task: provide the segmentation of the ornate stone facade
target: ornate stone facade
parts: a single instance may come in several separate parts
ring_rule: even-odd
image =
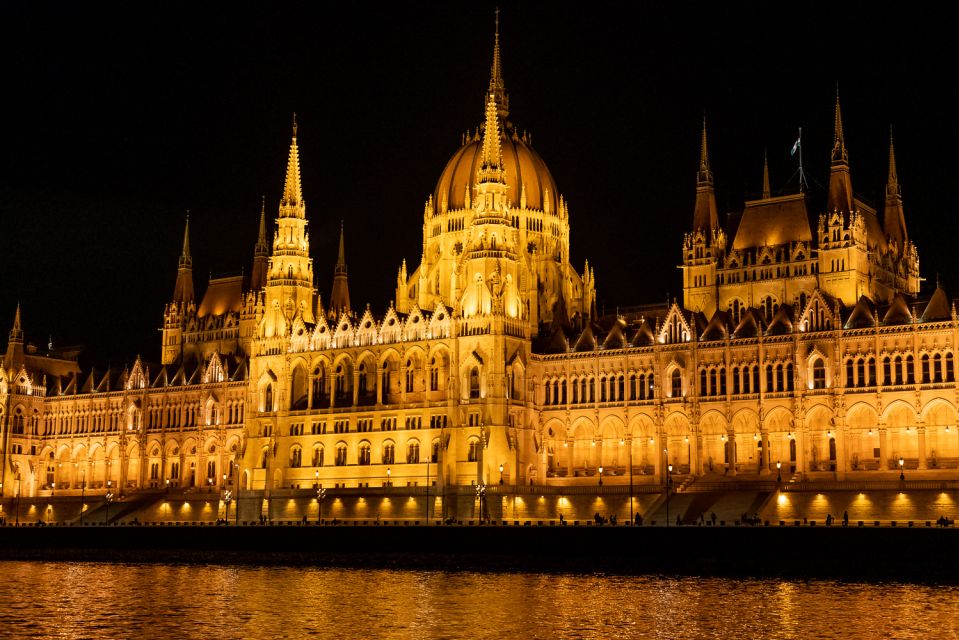
[[[165,309],[160,364],[137,360],[125,370],[81,372],[75,354],[25,345],[19,307],[0,371],[3,496],[215,487],[253,497],[324,488],[374,493],[383,486],[434,488],[438,500],[475,484],[514,487],[657,485],[667,482],[666,469],[685,482],[715,475],[802,477],[841,480],[855,474],[899,474],[901,465],[935,478],[959,466],[955,348],[959,324],[943,289],[919,303],[918,254],[907,235],[892,146],[884,221],[853,194],[838,102],[828,203],[813,234],[806,193],[771,195],[766,175],[763,198],[749,203],[730,229],[719,225],[704,126],[692,229],[682,242],[683,301],[600,318],[595,310],[595,276],[588,263],[581,274],[569,264],[569,206],[529,141],[510,121],[497,38],[482,127],[466,135],[424,208],[422,258],[418,268],[398,270],[396,303],[382,317],[350,308],[343,233],[330,302],[324,307],[315,286],[295,124],[284,187],[270,244],[263,205],[251,276],[211,279],[201,300],[195,300],[187,225],[173,299]]]

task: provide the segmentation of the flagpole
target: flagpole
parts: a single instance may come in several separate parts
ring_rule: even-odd
[[[801,141],[801,127],[799,127],[799,132],[797,141],[798,145],[799,157],[799,184],[800,192],[804,192],[804,187],[808,189],[808,185],[805,178],[803,166],[802,148]]]

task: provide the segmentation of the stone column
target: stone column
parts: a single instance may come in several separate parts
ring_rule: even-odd
[[[878,427],[879,437],[879,447],[880,453],[879,458],[879,468],[882,470],[888,470],[888,459],[887,436],[887,430],[884,426]]]
[[[923,470],[927,469],[926,450],[926,428],[923,426],[917,426],[918,452],[918,469]]]
[[[737,455],[736,446],[736,436],[734,431],[728,431],[727,436],[726,449],[728,462],[727,467],[729,476],[733,476],[737,475],[736,462]]]

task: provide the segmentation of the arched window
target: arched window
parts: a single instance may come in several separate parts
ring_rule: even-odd
[[[291,451],[290,463],[290,467],[295,468],[301,467],[302,463],[302,449],[299,447],[293,447]]]
[[[950,351],[945,356],[946,382],[954,382],[955,378],[954,376],[953,355]]]
[[[920,359],[921,367],[921,383],[926,384],[930,383],[931,379],[930,372],[930,362],[928,354],[923,353]]]
[[[732,371],[733,383],[733,389],[732,391],[733,395],[739,395],[741,386],[740,379],[740,371],[739,367],[733,367]]]
[[[624,390],[625,382],[625,376],[621,374],[617,378],[616,385],[617,383],[617,396],[616,400],[620,402],[624,401],[625,395],[625,388]]]
[[[15,434],[20,435],[24,434],[24,417],[21,408],[17,407],[14,414],[13,418],[12,433]]]
[[[361,397],[368,395],[368,380],[366,362],[359,364],[358,373],[358,392]]]
[[[719,386],[719,395],[723,396],[727,395],[727,385],[726,372],[724,367],[721,367],[718,372]]]
[[[911,354],[906,357],[906,384],[915,384],[915,380],[914,359]]]
[[[588,383],[586,378],[580,378],[580,402],[584,403],[588,402],[588,396],[587,385]]]
[[[340,442],[342,443],[337,444],[336,450],[335,465],[338,466],[345,466],[347,462],[347,444]]]
[[[599,379],[600,391],[600,402],[607,402],[607,378],[604,376]]]
[[[359,445],[358,456],[358,464],[363,465],[369,465],[371,458],[371,448],[369,442],[364,442]]]
[[[478,367],[472,367],[469,372],[469,397],[472,399],[476,399],[480,398],[480,376]]]
[[[766,391],[767,393],[776,391],[775,384],[774,372],[774,368],[772,364],[766,364]]]
[[[933,382],[938,383],[942,382],[943,378],[942,371],[942,359],[940,354],[936,353],[933,358]]]
[[[559,383],[561,392],[560,398],[560,402],[563,406],[567,404],[567,385],[569,384],[565,379]]]
[[[846,362],[846,386],[849,387],[855,386],[854,369],[854,362],[850,357]]]
[[[742,367],[742,393],[747,394],[751,393],[751,374],[750,367]]]
[[[395,457],[395,446],[392,442],[388,442],[383,445],[382,464],[393,464]]]
[[[867,385],[871,387],[876,386],[876,361],[874,357],[869,357],[866,364],[868,380],[867,381]]]
[[[782,364],[777,364],[775,368],[776,378],[776,391],[781,391],[785,390],[784,377],[783,367]]]
[[[414,389],[414,367],[412,359],[409,359],[406,364],[406,393],[412,393]]]
[[[419,442],[414,440],[409,442],[407,452],[407,462],[412,464],[419,463]]]
[[[474,438],[468,442],[468,462],[474,462],[478,461],[479,457],[479,440]]]
[[[383,398],[383,402],[387,402],[387,397],[391,392],[391,374],[388,360],[382,364],[382,382],[381,382]]]
[[[899,385],[903,385],[903,377],[902,360],[901,356],[896,356],[893,362],[894,366],[895,374],[895,380],[894,384]]]
[[[699,396],[706,396],[708,391],[707,384],[707,373],[705,368],[700,369],[699,384]]]
[[[813,389],[826,389],[826,375],[825,366],[823,360],[817,357],[812,363],[813,381]]]
[[[677,368],[672,371],[671,378],[671,398],[678,398],[682,397],[682,376],[680,370]]]
[[[322,467],[324,463],[324,449],[318,446],[313,448],[312,465],[314,467]]]
[[[265,386],[263,409],[266,412],[271,412],[274,410],[273,393],[273,389],[272,384],[267,384],[266,388]]]
[[[437,367],[436,359],[432,358],[430,365],[430,391],[437,391],[439,386],[439,370]]]
[[[655,378],[654,374],[650,373],[647,377],[647,392],[646,397],[649,399],[654,399],[655,395],[655,389],[654,378]]]
[[[710,370],[709,377],[709,389],[710,395],[714,396],[717,395],[718,390],[717,379],[717,370],[714,368]]]

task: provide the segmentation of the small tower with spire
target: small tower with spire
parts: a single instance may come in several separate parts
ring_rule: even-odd
[[[837,85],[834,119],[834,142],[831,154],[830,176],[827,203],[827,215],[837,212],[847,219],[855,210],[855,206],[848,154],[845,144],[839,94]]]
[[[884,231],[891,244],[895,246],[897,252],[902,252],[908,242],[908,235],[904,216],[902,196],[897,173],[892,129],[890,126],[888,172],[884,213]]]
[[[697,176],[693,229],[685,235],[683,243],[684,307],[710,315],[715,311],[717,303],[715,286],[719,259],[724,254],[726,245],[726,236],[719,223],[714,186],[713,174],[711,170],[708,149],[706,121],[704,116],[701,137],[700,161]]]
[[[488,94],[494,99],[499,117],[505,121],[509,114],[509,105],[508,94],[506,93],[501,64],[500,47],[499,18],[499,9],[495,9],[495,28],[494,45]]]
[[[189,212],[187,212],[184,233],[182,251],[179,259],[177,276],[173,298],[174,304],[187,305],[195,301],[195,296],[192,275],[192,258],[190,254],[189,231]]]
[[[19,301],[16,308],[12,327],[8,335],[8,343],[6,353],[4,359],[4,364],[8,371],[15,373],[24,364],[24,334],[21,323],[21,311]]]
[[[763,181],[762,192],[762,199],[769,199],[771,195],[768,162],[768,154],[764,149]]]
[[[250,290],[254,292],[258,292],[266,285],[268,264],[269,260],[269,245],[267,241],[266,230],[265,205],[265,196],[263,196],[259,221],[258,237],[254,250],[254,257],[250,283]]]
[[[304,322],[314,323],[315,293],[313,278],[312,260],[309,256],[309,238],[302,188],[297,138],[298,124],[294,113],[285,183],[277,217],[271,256],[268,263],[265,290],[266,319],[262,327],[266,336],[285,335],[295,317],[301,315]],[[265,239],[265,227],[262,233]]]
[[[343,222],[341,221],[340,229],[338,255],[334,270],[334,276],[329,306],[330,311],[333,316],[337,318],[344,313],[350,313],[351,309],[347,273],[347,266],[345,258],[345,243]]]

